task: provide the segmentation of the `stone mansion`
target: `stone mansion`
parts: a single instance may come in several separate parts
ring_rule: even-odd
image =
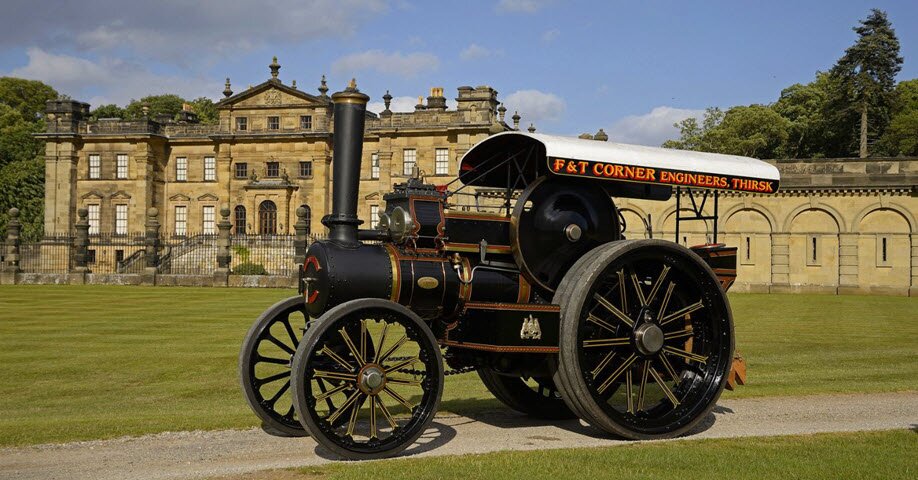
[[[79,207],[89,209],[90,234],[134,234],[143,230],[148,208],[157,207],[164,234],[190,235],[215,233],[221,205],[228,205],[235,234],[290,234],[300,205],[308,209],[311,233],[324,234],[320,219],[331,207],[332,107],[324,77],[315,95],[279,80],[280,67],[275,58],[266,81],[235,94],[228,79],[222,100],[218,103],[219,123],[211,125],[198,124],[194,112],[182,111],[177,118],[107,119],[89,120],[89,105],[68,99],[48,102],[46,132],[38,135],[46,141],[45,233],[71,233]],[[875,292],[918,295],[918,189],[918,158],[888,159],[774,160],[782,174],[781,192],[774,196],[726,194],[720,198],[720,240],[740,248],[737,290],[774,291]],[[417,170],[431,183],[442,185],[456,179],[458,160],[473,144],[494,133],[519,128],[519,114],[506,123],[505,112],[493,87],[458,87],[455,109],[448,109],[444,89],[436,88],[410,112],[391,112],[388,92],[383,98],[387,108],[378,114],[367,113],[361,176],[359,216],[369,224],[383,206],[383,194]],[[626,236],[674,239],[675,201],[656,202],[618,199],[627,224]],[[694,221],[681,227],[679,243],[705,243],[710,225]],[[603,131],[585,136],[604,142],[608,138]]]

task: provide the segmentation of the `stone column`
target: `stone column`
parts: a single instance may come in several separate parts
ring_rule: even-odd
[[[771,281],[770,292],[787,292],[790,290],[789,279],[789,251],[790,235],[785,233],[772,233],[771,250]]]
[[[914,233],[910,235],[911,259],[911,281],[909,291],[909,296],[918,297],[918,234]]]
[[[5,258],[3,264],[0,264],[0,284],[16,284],[17,275],[20,271],[20,264],[21,224],[19,220],[19,211],[16,207],[9,210],[9,221],[7,225]]]
[[[145,238],[144,242],[145,248],[145,252],[144,256],[145,262],[145,268],[140,280],[143,285],[155,285],[159,264],[160,238],[159,240],[160,226],[158,219],[158,208],[152,207],[147,210],[147,216],[145,222]]]
[[[305,263],[306,250],[308,246],[308,233],[310,226],[306,218],[307,212],[305,208],[299,207],[296,211],[297,220],[294,226],[295,232],[295,238],[294,242],[295,252],[295,262],[297,265],[301,265]]]
[[[231,244],[230,233],[232,228],[232,224],[229,219],[230,215],[230,209],[228,204],[223,204],[220,211],[221,219],[217,225],[218,229],[217,244],[217,257],[216,257],[218,268],[214,271],[213,286],[228,286],[228,281],[230,272],[231,254],[230,248]]]
[[[857,293],[859,286],[858,269],[859,265],[858,246],[859,234],[855,233],[841,233],[838,235],[839,243],[839,265],[838,294],[844,294]]]
[[[88,252],[89,238],[88,229],[89,231],[88,212],[87,208],[80,208],[77,212],[79,220],[74,224],[75,236],[73,243],[74,249],[74,258],[73,267],[70,273],[69,279],[69,283],[74,284],[84,284],[86,281],[86,275],[91,272],[88,266],[89,257]]]

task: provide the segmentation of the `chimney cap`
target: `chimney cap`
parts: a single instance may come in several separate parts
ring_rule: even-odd
[[[334,103],[342,103],[365,104],[369,102],[369,96],[360,92],[357,88],[356,81],[353,77],[347,87],[342,91],[334,93],[331,98]]]

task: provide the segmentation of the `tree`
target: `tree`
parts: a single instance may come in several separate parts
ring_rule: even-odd
[[[723,118],[723,113],[718,107],[711,107],[706,109],[701,127],[699,126],[697,118],[690,117],[672,125],[680,130],[680,138],[677,140],[668,140],[662,144],[662,147],[685,150],[703,150],[703,143],[705,135],[718,125]]]
[[[892,118],[884,134],[877,143],[877,153],[890,156],[903,155],[914,156],[918,155],[918,78],[901,82],[896,87]]]
[[[214,124],[218,123],[219,115],[216,105],[212,100],[206,97],[200,97],[190,102],[190,103],[194,111],[198,116],[200,122],[206,124]]]
[[[900,71],[903,60],[899,53],[899,42],[885,12],[874,8],[867,19],[861,21],[859,26],[853,28],[859,38],[845,53],[829,72],[839,83],[839,88],[834,106],[838,109],[836,119],[850,132],[859,131],[858,142],[859,154],[862,158],[868,156],[868,134],[871,127],[875,136],[880,136],[888,125],[895,84],[895,76]]]
[[[43,150],[43,142],[33,137],[33,134],[43,130],[43,123],[39,120],[28,121],[24,119],[18,110],[4,103],[0,103],[0,168],[13,162],[32,159],[41,154]]]
[[[39,81],[10,77],[0,77],[0,102],[5,104],[17,110],[25,121],[34,121],[43,117],[47,101],[58,97],[58,92],[50,86]]]
[[[91,111],[90,115],[92,120],[97,120],[101,118],[120,118],[124,119],[126,114],[124,109],[114,104],[109,104],[105,105],[102,105]]]
[[[817,72],[816,80],[808,84],[795,84],[782,90],[780,97],[772,106],[774,111],[789,121],[788,130],[788,139],[779,155],[786,158],[802,158],[823,156],[827,145],[826,130],[827,126],[826,113],[826,106],[831,90],[831,81],[828,74],[821,72]]]
[[[23,225],[22,235],[24,240],[31,241],[40,239],[43,234],[44,178],[44,163],[41,158],[32,158],[27,160],[18,160],[7,164],[0,169],[0,231],[5,232],[9,209],[15,207],[20,210],[20,220]]]
[[[139,100],[132,100],[125,109],[125,118],[134,120],[143,118],[143,107],[145,104],[149,106],[149,118],[153,118],[159,115],[167,115],[173,119],[182,109],[183,104],[188,102],[179,96],[174,94],[166,94],[162,95],[155,95],[144,97]]]
[[[767,106],[761,105],[734,106],[724,113],[723,120],[706,132],[701,143],[701,148],[705,151],[762,158],[774,158],[778,156],[788,138],[789,121]]]

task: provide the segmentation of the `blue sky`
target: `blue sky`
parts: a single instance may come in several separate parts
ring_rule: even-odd
[[[220,98],[225,76],[231,78],[235,91],[268,79],[267,65],[275,54],[282,65],[281,79],[313,93],[321,75],[326,74],[333,92],[355,76],[361,89],[378,101],[387,88],[395,98],[395,107],[409,110],[433,86],[443,86],[451,99],[460,85],[491,85],[512,112],[519,108],[525,127],[534,122],[539,131],[570,135],[604,128],[614,140],[655,145],[674,134],[670,124],[712,106],[773,102],[784,86],[812,80],[816,70],[827,70],[856,38],[851,28],[874,7],[887,11],[899,36],[905,61],[899,80],[918,77],[918,1],[693,1],[608,2],[532,0],[502,0],[447,2],[364,0],[276,0],[263,4],[233,0],[191,2],[174,0],[156,2],[96,1],[47,1],[7,0],[0,26],[0,74],[39,79],[76,98],[93,103],[123,103],[146,94],[172,92],[186,96]]]

